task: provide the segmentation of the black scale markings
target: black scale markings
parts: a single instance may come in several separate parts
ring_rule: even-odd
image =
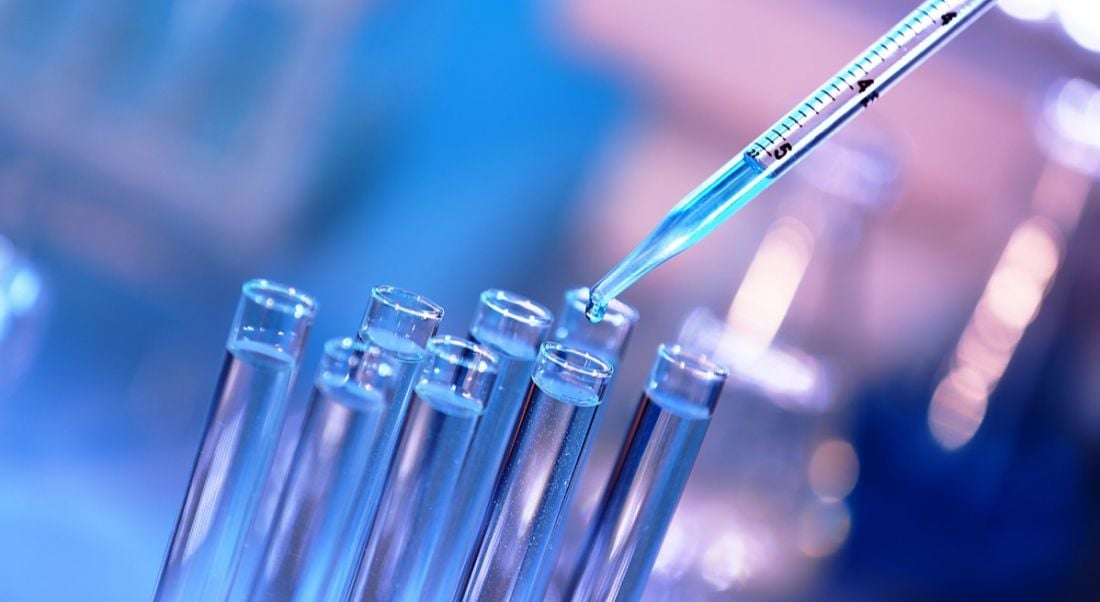
[[[942,0],[917,9],[913,16],[904,20],[898,28],[889,32],[864,55],[852,63],[771,128],[765,135],[755,141],[746,152],[753,157],[759,157],[760,151],[778,161],[786,157],[794,149],[786,135],[795,131],[791,125],[800,130],[817,117],[830,105],[837,102],[842,96],[844,84],[858,96],[864,95],[860,102],[864,109],[879,96],[879,91],[872,89],[876,79],[868,77],[875,69],[885,64],[896,54],[905,51],[907,45],[932,33],[937,25],[946,26],[957,17],[957,11],[947,10],[938,19],[932,15],[951,5],[947,0]]]

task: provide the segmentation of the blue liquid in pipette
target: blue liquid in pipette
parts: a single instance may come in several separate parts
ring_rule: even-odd
[[[528,600],[543,571],[550,570],[546,553],[561,522],[561,516],[575,486],[578,467],[586,453],[600,399],[592,390],[556,380],[538,379],[537,374],[529,389],[524,415],[492,502],[491,512],[472,573],[463,600]]]
[[[399,444],[385,489],[351,600],[420,600],[430,562],[435,553],[474,431],[483,410],[482,404],[456,393],[449,384],[423,383],[417,387],[409,407],[407,423]]]
[[[595,323],[602,319],[606,304],[647,273],[697,242],[747,203],[856,115],[871,105],[887,90],[995,4],[995,0],[926,0],[854,60],[827,81],[680,202],[645,240],[593,286],[586,316]]]
[[[209,418],[203,445],[195,464],[191,482],[155,597],[157,601],[224,599],[228,594],[249,528],[256,512],[262,486],[272,463],[274,449],[284,419],[295,363],[292,357],[270,346],[246,341],[236,341],[230,345],[222,369],[213,409]]]
[[[771,184],[772,178],[766,175],[757,162],[746,156],[741,156],[725,166],[676,205],[648,236],[591,289],[585,314],[591,322],[599,322],[603,317],[609,301],[650,271],[701,240],[727,218],[745,205]]]

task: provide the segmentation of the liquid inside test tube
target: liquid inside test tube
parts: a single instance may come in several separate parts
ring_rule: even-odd
[[[490,513],[482,534],[474,567],[463,596],[464,600],[530,600],[542,573],[549,570],[547,555],[575,481],[576,473],[590,438],[595,416],[613,372],[612,366],[595,356],[552,341],[542,345],[534,368],[521,420],[492,499]]]
[[[335,339],[326,344],[289,473],[277,507],[271,533],[259,574],[251,588],[250,599],[270,601],[310,601],[320,599],[330,570],[344,553],[337,545],[354,515],[364,478],[371,474],[368,456],[378,438],[384,413],[406,391],[413,372],[397,355],[375,344],[349,339]]]
[[[478,531],[482,523],[507,450],[518,422],[539,347],[549,332],[553,314],[548,309],[526,297],[500,290],[493,289],[483,292],[470,327],[470,337],[501,358],[496,387],[486,407],[473,441],[454,495],[440,542],[434,553],[421,600],[452,600],[458,593],[464,575],[468,573],[476,548]]]
[[[639,600],[696,458],[727,375],[726,370],[704,357],[675,346],[661,345],[630,430],[623,445],[609,484],[590,527],[566,599],[573,601]]]
[[[434,337],[445,311],[441,307],[425,297],[410,291],[391,286],[379,286],[374,288],[359,331],[359,339],[382,347],[398,357],[401,388],[382,412],[377,436],[370,446],[356,490],[354,507],[343,532],[338,534],[331,544],[334,552],[318,595],[302,599],[328,601],[344,601],[351,593],[355,575],[368,539],[402,425],[405,421],[411,395],[422,365],[428,356],[429,341]]]
[[[606,305],[602,321],[591,323],[584,313],[589,304],[590,291],[585,288],[576,288],[565,292],[564,301],[551,335],[552,339],[593,354],[617,368],[622,360],[639,318],[639,313],[635,308],[617,299]],[[595,466],[585,458],[580,465],[580,480],[575,489],[576,500],[568,499],[564,528],[558,531],[557,539],[552,543],[549,554],[553,562],[553,569],[544,573],[536,590],[535,598],[558,595],[575,569],[576,561],[582,539],[592,518],[592,514],[609,476],[609,467]],[[613,400],[613,383],[609,381],[605,399]],[[597,413],[594,430],[599,427],[605,408]],[[603,445],[605,440],[597,439],[596,445]],[[611,445],[618,444],[617,438]]]
[[[311,297],[296,289],[264,280],[245,282],[227,345],[227,352],[208,421],[182,509],[154,597],[158,601],[224,600],[228,595],[245,540],[257,510],[261,490],[271,466],[274,450],[284,418],[291,387],[317,307]]]
[[[441,546],[441,534],[454,499],[456,486],[474,434],[496,381],[499,360],[490,351],[472,342],[452,337],[439,337],[430,343],[428,364],[416,387],[390,472],[385,485],[379,509],[357,577],[352,600],[423,600],[422,592],[432,558]]]

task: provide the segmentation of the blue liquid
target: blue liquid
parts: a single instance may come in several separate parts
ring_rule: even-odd
[[[609,302],[642,277],[663,263],[697,243],[726,219],[735,213],[771,184],[774,180],[763,172],[754,160],[742,155],[733,159],[680,201],[644,240],[592,287],[589,301],[585,313],[591,322],[602,321]]]
[[[651,392],[642,395],[640,406],[588,536],[568,598],[572,601],[639,600],[701,446],[711,415],[708,407],[671,397],[658,397]]]
[[[409,410],[407,424],[398,447],[362,564],[359,569],[352,600],[418,600],[454,496],[455,487],[482,410],[481,404],[455,393],[449,385],[423,383],[418,385]]]
[[[249,528],[255,515],[264,481],[270,468],[287,405],[288,394],[295,370],[295,359],[267,345],[238,341],[229,347],[219,381],[216,396],[182,510],[155,595],[157,601],[223,600],[227,597]]]
[[[379,393],[345,380],[338,380],[326,375],[319,378],[314,390],[287,482],[279,503],[262,569],[249,599],[311,601],[324,599],[328,575],[346,552],[336,544],[346,532],[358,505],[357,495],[367,485],[363,479],[376,478],[377,471],[370,470],[369,456],[378,438],[386,403]]]
[[[540,381],[532,379],[515,441],[494,494],[487,524],[463,599],[472,601],[489,600],[530,600],[542,572],[550,570],[548,552],[574,488],[576,475],[587,449],[600,399],[593,391],[558,381]]]
[[[995,4],[995,0],[926,0],[870,48],[818,89],[759,138],[682,199],[646,238],[593,287],[586,315],[592,322],[599,322],[603,317],[607,303],[654,268],[698,242],[754,198],[889,88]],[[869,80],[872,86],[865,88],[861,82],[857,92],[853,84],[855,80]]]
[[[497,352],[500,361],[496,389],[487,404],[452,500],[452,505],[421,596],[422,600],[451,600],[459,594],[463,575],[467,574],[474,559],[479,529],[482,524],[508,448],[511,442],[528,388],[537,350],[528,343],[519,344],[494,332],[472,332],[471,338]]]

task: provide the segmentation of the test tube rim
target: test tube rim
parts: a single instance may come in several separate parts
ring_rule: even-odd
[[[442,319],[444,314],[444,309],[440,306],[424,296],[406,289],[390,285],[380,285],[372,288],[371,298],[399,312],[411,315],[422,319],[438,321]]]
[[[604,316],[600,320],[619,326],[626,324],[635,325],[640,317],[639,310],[617,298],[613,298],[607,305]],[[565,297],[568,304],[584,315],[587,308],[592,290],[588,287],[577,287],[566,290]]]
[[[548,341],[543,343],[540,349],[540,356],[546,359],[562,369],[590,378],[605,380],[610,379],[614,371],[613,365],[595,355],[577,348],[555,341]],[[582,365],[572,362],[565,356],[580,357],[585,361]]]
[[[688,372],[701,380],[712,382],[724,382],[729,375],[729,370],[725,367],[711,359],[703,353],[675,343],[663,343],[658,346],[657,353],[658,357],[674,364],[680,369]]]
[[[252,302],[267,309],[290,315],[297,319],[306,318],[312,318],[316,315],[317,303],[314,298],[300,289],[263,278],[256,278],[245,281],[241,288],[242,294]]]
[[[429,355],[443,358],[449,363],[481,373],[497,374],[499,367],[499,357],[486,347],[464,338],[447,335],[433,337],[429,340],[427,348]],[[451,348],[460,348],[468,353],[450,351]],[[472,356],[476,356],[479,360],[474,360]]]
[[[525,296],[502,289],[486,289],[481,294],[481,300],[484,305],[507,318],[515,320],[532,327],[549,327],[553,321],[553,313],[549,308]],[[517,311],[517,308],[527,310],[524,312]]]

